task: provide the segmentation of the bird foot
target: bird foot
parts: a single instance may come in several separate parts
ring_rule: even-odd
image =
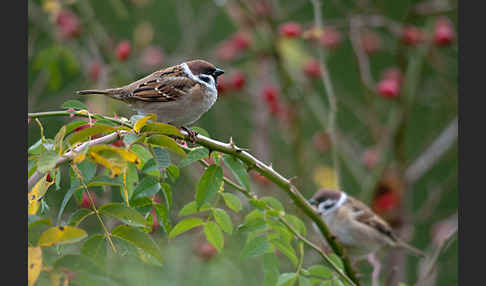
[[[195,144],[196,142],[197,137],[198,133],[196,131],[186,128],[188,127],[183,126],[180,128],[188,133],[188,138],[191,143]]]

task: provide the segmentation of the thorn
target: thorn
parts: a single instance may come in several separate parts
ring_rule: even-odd
[[[249,149],[247,148],[243,148],[237,147],[235,143],[234,142],[232,137],[230,137],[229,142],[230,143],[228,143],[233,150],[239,153],[243,151],[247,151],[248,153]]]
[[[209,150],[208,153],[208,158],[210,158],[212,153],[214,150],[212,149],[207,149]]]
[[[273,163],[270,163],[268,167],[273,170]]]
[[[293,177],[292,177],[288,179],[289,183],[293,184],[298,178],[299,177],[295,176]]]

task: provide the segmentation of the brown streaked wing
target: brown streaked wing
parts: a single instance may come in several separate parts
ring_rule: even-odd
[[[356,221],[364,224],[384,234],[388,237],[393,241],[397,241],[397,239],[389,225],[382,219],[378,216],[367,206],[363,203],[353,198],[348,202],[350,202],[353,213],[355,213],[356,217]]]
[[[143,101],[147,101],[166,102],[173,101],[180,97],[187,95],[190,88],[194,86],[196,82],[188,77],[180,76],[174,77],[170,76],[166,77],[152,79],[141,84],[133,92],[132,97]]]

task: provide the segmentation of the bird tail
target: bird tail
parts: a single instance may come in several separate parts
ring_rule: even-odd
[[[403,248],[409,251],[413,254],[417,256],[424,257],[425,257],[425,253],[422,251],[402,241],[401,240],[398,244],[398,248],[399,247]]]
[[[120,99],[121,93],[122,95],[122,90],[118,88],[110,88],[112,89],[94,90],[85,90],[77,91],[77,94],[82,95],[97,94],[106,95],[113,98],[118,99]]]

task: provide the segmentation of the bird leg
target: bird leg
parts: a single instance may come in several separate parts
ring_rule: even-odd
[[[379,284],[379,277],[381,269],[381,265],[379,261],[377,260],[375,255],[374,256],[374,253],[368,255],[368,262],[372,265],[373,269],[372,276],[372,286],[378,286]]]
[[[195,144],[196,142],[197,137],[198,133],[196,131],[186,128],[188,127],[183,126],[180,128],[188,133],[188,139],[189,139],[191,143]]]

